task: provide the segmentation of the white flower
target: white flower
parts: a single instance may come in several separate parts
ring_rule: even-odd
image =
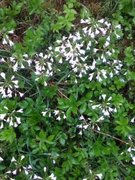
[[[13,157],[12,156],[11,162],[16,162],[16,159]]]
[[[52,179],[50,180],[56,180],[56,178],[53,173],[48,177]]]
[[[72,71],[77,72],[78,70],[78,68],[76,67],[72,69],[74,70]]]
[[[119,24],[117,25],[115,25],[115,29],[121,29],[121,25]]]
[[[101,79],[99,72],[96,77],[96,78],[100,83],[102,81],[102,77]]]
[[[89,23],[89,19],[83,20],[85,19],[81,19],[80,22],[82,24],[86,24],[84,23],[88,24]]]
[[[101,32],[97,29],[95,31],[96,36],[97,35]]]
[[[102,61],[105,62],[107,61],[104,54],[102,54],[101,57]]]
[[[17,174],[17,170],[13,170],[15,171],[12,171],[13,175],[16,175]]]
[[[55,162],[57,161],[53,160],[53,164],[57,163]]]
[[[39,176],[38,176],[35,174],[33,178],[33,180],[42,180],[44,178],[42,178]]]
[[[112,100],[112,97],[110,97],[109,96],[108,101]]]
[[[82,73],[79,73],[78,77],[82,78]]]
[[[0,119],[3,120],[5,118],[6,114],[0,114]]]
[[[106,74],[107,74],[106,70],[102,69],[101,72],[101,73],[105,79],[107,78]]]
[[[78,82],[76,78],[74,82],[76,85]]]
[[[102,35],[106,35],[107,29],[100,27],[99,30],[102,34]]]
[[[16,62],[12,67],[12,69],[16,72],[18,69],[18,63]]]
[[[23,113],[23,109],[20,109],[15,112]]]
[[[12,46],[15,44],[10,40],[9,41],[9,45]]]
[[[100,127],[98,126],[96,126],[98,131],[100,131]]]
[[[14,127],[17,127],[18,125],[15,121],[14,123]]]
[[[78,134],[81,135],[82,135],[82,130],[80,130]]]
[[[95,53],[99,50],[96,48],[94,48],[93,51]]]
[[[1,156],[0,158],[0,162],[4,161],[4,160]]]
[[[108,110],[103,109],[102,112],[105,116],[109,116],[110,115]]]
[[[25,169],[24,171],[27,176],[29,173],[29,171]]]
[[[16,122],[19,124],[21,124],[21,120],[20,122],[21,118],[20,117],[16,117]]]
[[[10,170],[6,172],[6,174],[10,174],[11,172],[11,170]]]
[[[9,32],[8,30],[8,34],[13,34],[14,32],[14,30],[10,30]]]
[[[3,122],[1,122],[0,129],[3,129],[4,127]]]
[[[100,23],[103,24],[105,21],[105,19],[101,19],[97,21]]]
[[[46,166],[45,168],[44,166],[43,171],[46,172],[47,170]]]
[[[135,117],[133,117],[130,122],[134,123],[135,121]]]
[[[89,74],[89,78],[87,78],[91,81],[93,79],[94,73],[90,73],[92,74]]]
[[[21,160],[22,160],[26,157],[24,155],[21,155]]]
[[[64,113],[63,119],[66,119],[66,115]]]
[[[83,127],[83,125],[82,124],[75,126],[80,129],[84,128]]]
[[[93,109],[95,109],[101,106],[99,105],[92,105],[91,108]]]
[[[104,101],[106,97],[106,94],[103,94],[101,95],[103,99]]]
[[[109,29],[111,25],[112,24],[106,21],[104,23]]]
[[[11,119],[9,123],[9,126],[13,126],[14,125],[12,119]]]
[[[18,84],[18,80],[16,80],[14,75],[9,78],[6,79],[6,74],[2,72],[1,74],[0,74],[3,79],[0,83],[0,92],[3,98],[10,97],[12,97],[12,91],[15,89],[13,88],[18,88],[19,87]]]
[[[44,86],[47,86],[47,84],[45,80],[44,82]]]
[[[64,63],[63,62],[62,58],[60,58],[59,61],[60,64]]]
[[[6,79],[6,75],[3,71],[1,74],[0,72],[0,76],[4,79]]]
[[[32,166],[30,165],[28,165],[28,169],[32,169]]]
[[[4,45],[8,44],[7,40],[4,38],[2,42],[3,46]]]
[[[111,79],[113,77],[113,73],[112,72],[109,74]]]
[[[101,172],[100,174],[96,174],[96,176],[100,179],[104,178],[103,177],[103,174]]]
[[[127,151],[130,152],[132,151],[132,148],[130,146]]]
[[[45,111],[41,113],[43,114],[41,115],[45,116],[46,116],[46,115],[48,111]]]
[[[91,36],[91,38],[95,38],[95,33],[93,32],[88,34]]]
[[[132,164],[135,165],[135,156],[133,157],[132,158]]]
[[[113,54],[109,51],[110,50],[106,51],[106,55],[111,56]]]
[[[83,129],[87,129],[89,125],[83,125]]]
[[[91,70],[94,70],[96,66],[96,62],[95,59],[90,67]]]
[[[110,44],[109,40],[108,42],[107,40],[103,46],[105,48],[109,46]]]
[[[43,58],[43,53],[41,52],[37,55],[42,58]]]
[[[59,122],[61,119],[61,117],[59,116],[56,118]]]
[[[99,122],[104,120],[104,117],[102,116],[96,121]]]
[[[59,114],[59,110],[54,110],[54,114],[57,115]]]
[[[108,107],[109,112],[114,112],[114,109],[110,107]]]
[[[83,115],[82,114],[79,118],[79,120],[84,120],[85,119]]]

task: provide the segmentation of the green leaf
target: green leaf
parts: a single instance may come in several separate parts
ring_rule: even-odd
[[[15,141],[16,135],[13,128],[11,128],[7,129],[2,130],[1,134],[0,132],[0,141],[6,141],[12,143],[13,143],[14,139]]]
[[[135,61],[134,59],[133,52],[133,48],[131,47],[127,47],[124,52],[125,54],[125,56],[124,60],[127,64],[129,66],[133,65]]]
[[[60,141],[61,145],[65,145],[65,139],[64,138],[60,138]]]
[[[132,130],[130,126],[127,124],[129,123],[128,119],[119,119],[121,120],[117,120],[116,123],[118,124],[116,128],[114,129],[116,129],[118,133],[125,135],[123,136],[128,136],[129,134]]]
[[[0,165],[0,172],[6,168],[7,167],[1,164]]]
[[[131,71],[129,71],[128,70],[127,75],[128,80],[135,80],[135,72]]]
[[[57,93],[58,87],[56,86],[48,86],[44,88],[43,93],[45,97],[53,98]]]
[[[80,107],[79,112],[80,110],[81,115],[82,114],[86,111],[87,107],[87,103],[83,103]]]

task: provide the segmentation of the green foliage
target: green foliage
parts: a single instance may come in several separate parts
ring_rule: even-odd
[[[68,31],[72,29],[71,28],[73,25],[73,21],[77,18],[75,17],[77,13],[74,8],[75,4],[76,4],[76,0],[68,0],[66,5],[64,5],[63,10],[64,8],[63,13],[60,17],[59,15],[58,18],[56,22],[52,27],[52,28],[54,32],[58,32],[64,28],[64,29]]]
[[[15,132],[14,132],[13,128],[8,128],[10,129],[4,129],[0,134],[0,141],[6,141],[10,143],[11,143],[15,140],[16,136]]]
[[[135,175],[135,130],[134,126],[135,120],[135,84],[134,35],[134,1],[127,1],[123,0],[119,1],[117,10],[111,19],[104,18],[100,19],[94,19],[86,7],[80,8],[80,16],[77,15],[77,7],[83,7],[75,0],[68,0],[63,7],[63,12],[59,14],[54,10],[44,10],[44,0],[35,1],[31,0],[29,1],[13,1],[9,7],[0,8],[0,27],[1,31],[0,60],[0,179],[22,179],[26,180],[39,179],[58,179],[62,180],[69,179],[87,180],[106,179],[134,179]],[[81,16],[81,20],[75,19]],[[13,40],[17,37],[22,39]]]

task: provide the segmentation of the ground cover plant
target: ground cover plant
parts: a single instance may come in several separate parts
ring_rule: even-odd
[[[135,88],[135,58],[135,44],[134,37],[135,13],[134,1],[128,1],[122,0],[114,3],[113,15],[107,17],[106,11],[95,15],[94,10],[101,2],[91,1],[96,4],[91,12],[86,6],[87,1],[83,2],[73,0],[69,0],[63,4],[62,1],[58,1],[60,7],[55,9],[55,5],[50,0],[44,4],[42,0],[37,1],[31,0],[30,1],[10,2],[0,9],[0,26],[1,30],[0,59],[0,179],[22,179],[27,180],[50,179],[54,180],[75,179],[85,180],[104,179],[123,179],[132,180],[135,176],[135,134],[134,130],[135,116]],[[108,1],[107,7],[111,7],[112,1]],[[105,0],[103,4],[107,3]],[[24,11],[26,15],[23,16]]]

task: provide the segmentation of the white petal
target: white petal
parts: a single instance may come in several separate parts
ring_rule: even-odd
[[[0,158],[0,162],[4,161],[4,160],[1,156]]]
[[[4,72],[3,72],[1,73],[0,74],[3,79],[7,79],[5,78],[6,76]]]

